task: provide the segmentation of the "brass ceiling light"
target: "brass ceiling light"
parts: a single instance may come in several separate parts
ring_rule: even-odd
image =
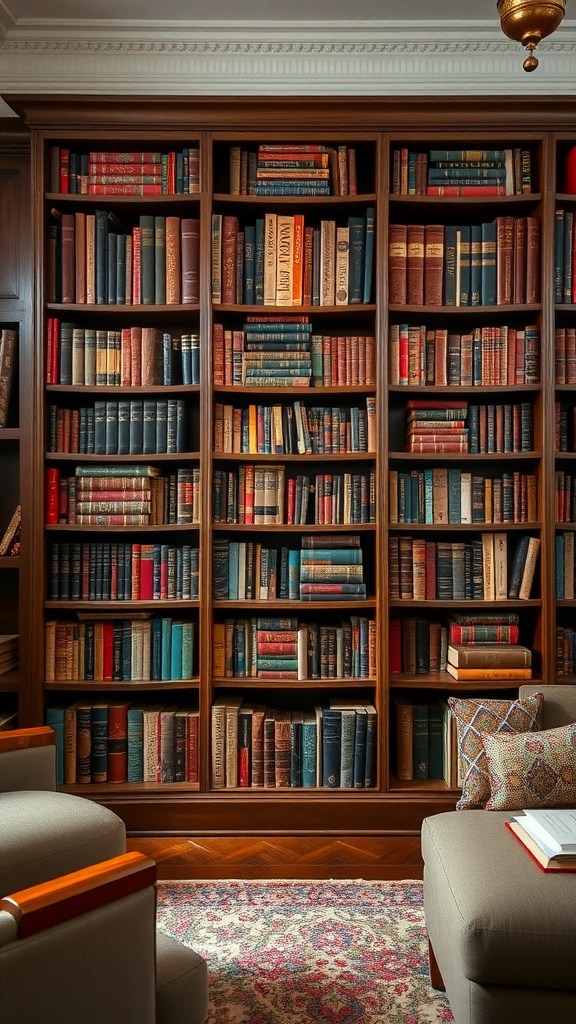
[[[497,0],[497,6],[500,17],[502,30],[508,37],[521,43],[530,52],[523,64],[524,70],[528,72],[533,71],[538,65],[538,61],[533,52],[540,41],[554,32],[562,22],[565,14],[566,0],[548,0],[544,2],[537,0]]]

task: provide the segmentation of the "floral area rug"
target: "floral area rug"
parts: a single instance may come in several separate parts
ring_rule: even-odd
[[[446,996],[430,988],[421,881],[386,882],[354,880],[304,881],[232,881],[159,882],[158,889],[158,927],[192,947],[208,961],[210,984],[209,1024],[436,1024],[454,1021]]]

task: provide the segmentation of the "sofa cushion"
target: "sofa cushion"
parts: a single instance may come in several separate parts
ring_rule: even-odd
[[[122,820],[110,810],[86,798],[69,794],[45,791],[17,791],[0,794],[0,896],[5,895],[124,853],[126,848],[125,826]]]
[[[539,715],[544,701],[543,693],[535,693],[523,699],[507,700],[501,699],[448,697],[449,705],[456,720],[459,752],[462,771],[462,792],[456,809],[473,809],[484,808],[490,796],[490,785],[482,735],[496,733],[521,733],[538,730]]]
[[[576,805],[576,722],[559,728],[515,735],[506,734],[484,735],[483,740],[489,774],[491,795],[486,805],[487,810],[498,810]]]
[[[208,1014],[208,970],[206,962],[198,953],[158,929],[156,937],[157,942],[156,961],[156,1024],[172,1024],[176,1021],[184,1020],[189,1024],[203,1024]]]
[[[457,964],[464,977],[478,984],[576,990],[576,973],[574,969],[574,942],[576,938],[576,873],[544,873],[504,824],[512,817],[509,813],[480,810],[476,814],[440,813],[424,820],[422,831],[422,851],[424,862],[424,900],[427,929],[441,969],[443,963]]]

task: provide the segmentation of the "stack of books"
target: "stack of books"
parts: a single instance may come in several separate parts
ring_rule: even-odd
[[[296,618],[261,618],[257,620],[256,641],[256,676],[265,679],[289,679],[296,680],[298,676],[298,622]]]
[[[467,413],[467,403],[460,400],[428,399],[410,399],[406,405],[406,429],[405,452],[469,452],[469,432],[466,425]]]
[[[19,636],[16,634],[4,634],[0,636],[0,676],[18,667],[19,663]]]
[[[514,179],[513,150],[432,150],[429,152],[426,195],[498,195],[515,194]]]
[[[558,871],[576,871],[576,809],[542,809],[524,810],[522,814],[514,816],[512,820],[505,823],[507,827],[525,848],[543,871],[547,872]]]
[[[532,651],[519,644],[519,616],[514,612],[469,614],[453,613],[448,623],[447,672],[457,680],[482,679],[530,679],[532,675]]]
[[[330,185],[329,148],[320,144],[272,144],[260,144],[257,152],[255,180],[253,187],[253,194],[263,196],[304,195],[313,196],[330,195]]]
[[[264,321],[245,323],[243,330],[242,370],[241,383],[246,386],[309,386],[312,372],[310,340],[312,331],[312,324],[285,320],[274,323]]]
[[[302,549],[300,553],[300,599],[307,601],[344,601],[357,600],[366,598],[366,586],[363,575],[362,552],[359,535],[337,534],[333,535],[310,535],[302,537]]]

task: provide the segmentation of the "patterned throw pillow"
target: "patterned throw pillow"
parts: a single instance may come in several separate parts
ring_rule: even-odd
[[[518,734],[537,730],[539,714],[544,700],[543,693],[535,693],[523,699],[514,700],[448,697],[448,703],[456,720],[459,752],[462,774],[462,794],[456,806],[458,810],[484,808],[490,796],[490,782],[482,738],[483,734],[508,733]]]
[[[490,779],[491,795],[485,808],[489,810],[501,810],[545,807],[565,805],[576,806],[576,722],[569,725],[543,731],[518,735],[499,735],[485,736],[483,740]]]

